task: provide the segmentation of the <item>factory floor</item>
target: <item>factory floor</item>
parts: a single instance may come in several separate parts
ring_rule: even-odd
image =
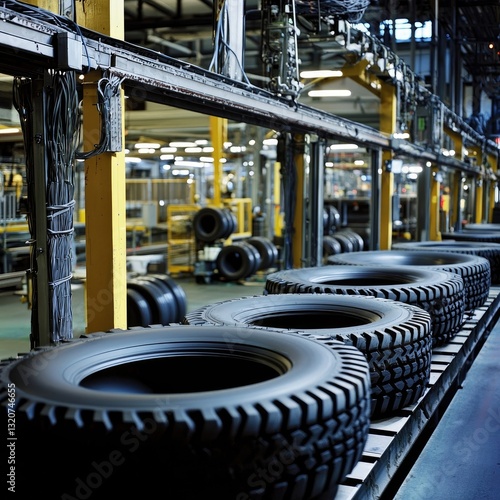
[[[500,323],[494,326],[485,343],[469,370],[463,384],[455,395],[431,436],[420,452],[412,450],[414,455],[410,469],[398,490],[392,489],[388,497],[386,492],[383,498],[394,500],[422,500],[431,498],[435,500],[492,500],[498,498],[500,483]],[[19,290],[0,290],[0,360],[29,350],[30,312],[26,304],[22,302]],[[233,298],[263,294],[264,279],[242,284],[215,281],[209,284],[198,284],[192,276],[176,280],[186,293],[188,312],[210,303]],[[72,288],[73,294],[74,337],[85,333],[84,310],[84,285],[75,283]]]
[[[29,336],[31,327],[31,313],[26,302],[23,301],[22,289],[0,289],[0,359],[4,359],[30,350]],[[188,276],[173,279],[185,291],[188,312],[213,302],[246,296],[261,295],[264,289],[264,279],[256,277],[254,281],[248,281],[244,283],[236,282],[224,282],[215,280],[208,284],[197,284],[194,277]],[[86,327],[84,305],[84,287],[82,283],[75,282],[72,286],[73,334],[75,338],[85,333]]]

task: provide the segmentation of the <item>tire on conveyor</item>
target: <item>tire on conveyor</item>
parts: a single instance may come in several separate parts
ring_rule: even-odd
[[[304,499],[335,496],[338,485],[358,462],[366,443],[370,421],[370,379],[367,361],[356,348],[338,342],[328,345],[294,334],[264,332],[247,328],[243,339],[240,329],[232,327],[197,327],[176,325],[92,334],[55,347],[41,348],[21,357],[0,363],[0,413],[7,418],[9,401],[16,417],[16,455],[16,491],[20,498],[156,498],[159,490],[165,498],[187,499],[284,498]],[[57,480],[47,480],[56,470]],[[16,397],[11,397],[14,383]]]
[[[416,306],[428,312],[431,317],[433,347],[445,344],[455,336],[463,325],[465,309],[465,290],[462,278],[456,274],[440,270],[434,270],[404,266],[321,266],[307,268],[278,271],[267,276],[264,293],[270,294],[293,293],[310,293],[371,296],[393,300]]]
[[[392,250],[378,250],[359,253],[342,254],[332,256],[327,259],[328,264],[339,264],[355,266],[387,266],[391,265],[423,268],[433,270],[443,270],[455,273],[461,276],[464,282],[466,294],[465,307],[468,312],[484,305],[488,298],[491,281],[491,272],[489,260],[478,256],[454,253],[417,251],[411,252]]]
[[[468,231],[454,232],[446,233],[442,233],[441,236],[443,240],[468,241],[479,242],[500,243],[500,231],[480,231],[470,230]]]
[[[356,347],[364,354],[370,367],[371,383],[371,418],[386,418],[396,411],[417,402],[424,392],[429,381],[432,351],[431,316],[420,308],[399,302],[368,296],[348,296],[317,294],[283,294],[266,296],[245,297],[211,304],[188,313],[183,322],[192,325],[232,325],[240,327],[250,326],[269,331],[294,332],[328,344],[333,340],[343,342]]]
[[[432,251],[460,253],[479,256],[485,258],[490,262],[491,278],[491,284],[500,284],[500,244],[494,243],[467,241],[461,241],[447,240],[445,241],[406,242],[402,243],[396,243],[392,245],[392,250],[427,251]]]

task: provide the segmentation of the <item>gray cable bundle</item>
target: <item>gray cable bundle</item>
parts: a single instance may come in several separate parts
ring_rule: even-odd
[[[295,0],[297,14],[308,15],[326,15],[337,16],[345,18],[351,22],[357,22],[360,20],[370,3],[370,0]]]

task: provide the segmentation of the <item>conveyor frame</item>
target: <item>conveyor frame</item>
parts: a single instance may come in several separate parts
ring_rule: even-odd
[[[413,461],[435,428],[449,403],[465,378],[468,370],[500,316],[500,286],[492,286],[486,304],[474,311],[466,313],[466,320],[460,332],[448,344],[433,349],[429,387],[423,396],[416,404],[402,410],[393,417],[372,421],[367,442],[362,457],[353,470],[339,487],[335,500],[370,500],[388,498],[395,492],[406,475]]]

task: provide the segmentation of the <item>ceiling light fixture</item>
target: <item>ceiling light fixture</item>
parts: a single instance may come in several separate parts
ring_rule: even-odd
[[[329,148],[331,152],[333,150],[338,151],[346,151],[358,149],[358,145],[354,144],[347,143],[345,144],[335,144],[329,145]]]
[[[158,143],[152,143],[145,142],[141,143],[136,143],[134,147],[136,148],[134,149],[158,149],[160,148],[160,144]]]
[[[311,70],[309,71],[303,71],[300,73],[300,77],[306,79],[322,78],[335,77],[343,77],[343,72],[339,70]]]
[[[196,143],[192,142],[186,142],[179,141],[181,142],[174,142],[176,141],[168,143],[170,144],[168,145],[173,148],[178,148],[195,147],[197,146]]]
[[[9,127],[5,128],[0,128],[0,134],[15,134],[21,132],[21,130],[20,128],[12,127]]]
[[[308,92],[308,96],[313,97],[347,97],[351,95],[351,91],[347,89],[326,89],[324,90],[312,90]]]

